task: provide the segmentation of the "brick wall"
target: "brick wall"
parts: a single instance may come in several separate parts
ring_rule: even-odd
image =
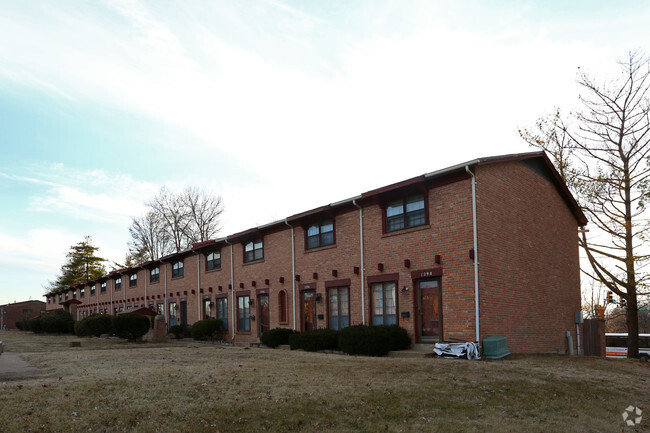
[[[568,348],[564,331],[571,331],[575,343],[574,311],[580,310],[580,288],[577,235],[577,222],[550,181],[521,162],[479,166],[477,172],[480,296],[481,333],[483,338],[493,335],[506,335],[511,352],[565,352]]]

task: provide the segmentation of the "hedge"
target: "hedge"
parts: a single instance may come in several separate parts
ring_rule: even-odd
[[[296,333],[293,329],[287,328],[275,328],[270,330],[263,333],[260,337],[260,341],[265,345],[272,348],[275,348],[281,345],[288,345],[290,336]]]
[[[348,354],[354,355],[383,356],[387,355],[390,350],[403,350],[408,348],[411,344],[411,340],[406,331],[402,328],[396,325],[369,326],[365,325],[357,325],[341,329],[339,337],[339,346],[342,351]]]
[[[292,350],[300,349],[313,352],[323,350],[339,350],[338,339],[339,341],[339,331],[328,329],[319,329],[303,333],[296,333],[289,336],[289,344]]]
[[[71,314],[63,310],[56,310],[45,313],[39,318],[30,319],[30,330],[37,333],[42,331],[48,333],[73,333],[74,329],[74,320]],[[40,330],[37,329],[40,324]]]
[[[193,324],[191,328],[191,335],[193,339],[198,340],[219,340],[223,338],[223,321],[220,319],[215,319],[211,318],[198,321]]]
[[[191,336],[191,329],[188,325],[184,325],[178,324],[180,325],[174,325],[169,328],[169,333],[173,334],[177,340],[182,338]]]
[[[124,338],[130,341],[135,341],[145,335],[150,330],[150,320],[147,316],[131,313],[125,313],[113,317],[113,329],[116,335],[121,338]]]
[[[111,316],[100,314],[93,314],[75,323],[75,334],[78,336],[94,336],[98,337],[103,334],[113,334],[113,328]]]

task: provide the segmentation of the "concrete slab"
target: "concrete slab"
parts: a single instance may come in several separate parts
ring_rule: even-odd
[[[21,358],[19,354],[5,351],[0,357],[0,381],[4,380],[26,378],[40,376],[47,374],[44,371],[30,365],[28,362]]]

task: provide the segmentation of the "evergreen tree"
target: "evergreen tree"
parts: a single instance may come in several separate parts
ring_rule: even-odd
[[[96,255],[100,248],[93,245],[91,236],[86,236],[84,240],[70,247],[70,251],[66,254],[67,260],[61,267],[60,275],[54,281],[50,281],[46,289],[49,294],[68,287],[73,284],[92,280],[100,277],[106,274],[106,270],[104,264],[106,260]]]

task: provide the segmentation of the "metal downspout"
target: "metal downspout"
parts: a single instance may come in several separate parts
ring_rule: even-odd
[[[169,324],[168,323],[168,314],[167,316],[168,308],[168,298],[167,277],[167,263],[160,262],[165,265],[164,274],[164,295],[165,299],[163,311],[163,315],[165,319],[165,323]]]
[[[361,296],[362,318],[362,324],[366,324],[365,315],[365,281],[364,277],[365,273],[364,254],[363,214],[363,208],[356,203],[356,199],[352,200],[353,205],[358,208],[360,212],[359,216],[360,232],[360,258],[361,262],[360,266],[361,288]]]
[[[197,256],[197,304],[198,318],[199,322],[201,319],[201,315],[202,311],[201,306],[201,302],[200,281],[200,253],[196,252]]]
[[[236,301],[234,295],[234,278],[233,255],[233,244],[230,243],[227,238],[224,240],[226,244],[230,245],[230,275],[231,285],[230,283],[231,289],[231,319],[232,339],[234,342],[235,336],[235,305]]]
[[[466,172],[472,177],[472,207],[473,229],[474,268],[475,313],[475,319],[476,327],[475,331],[476,337],[476,342],[480,344],[480,332],[479,309],[479,262],[478,247],[477,224],[477,213],[476,190],[476,178],[474,173],[469,169],[469,165],[465,165]]]
[[[292,298],[293,326],[293,330],[296,330],[296,292],[295,269],[295,238],[294,227],[289,224],[285,217],[285,224],[291,228],[291,246],[292,268]]]

